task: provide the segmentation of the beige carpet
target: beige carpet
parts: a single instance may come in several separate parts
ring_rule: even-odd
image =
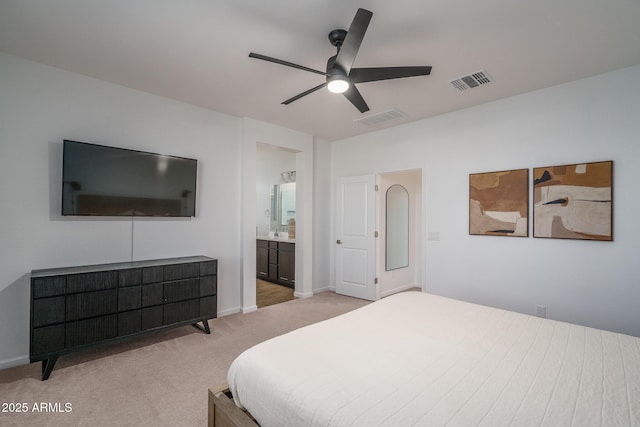
[[[226,382],[226,374],[231,361],[244,350],[262,341],[300,327],[339,315],[365,305],[367,301],[341,296],[328,291],[306,299],[301,299],[263,308],[253,313],[232,315],[210,321],[212,333],[207,335],[190,326],[155,333],[133,339],[125,343],[112,345],[60,357],[48,381],[40,381],[40,363],[8,369],[0,372],[0,426],[204,426],[207,419],[207,388]],[[1,411],[11,403],[26,404],[27,413],[9,413]],[[40,408],[41,403],[57,412],[36,412],[33,407]]]

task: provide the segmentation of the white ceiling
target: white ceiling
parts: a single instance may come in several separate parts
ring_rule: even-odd
[[[394,0],[302,0],[0,0],[0,51],[89,76],[229,114],[266,121],[331,140],[335,140],[622,68],[640,63],[640,0]],[[374,13],[354,67],[421,65],[433,65],[431,76],[367,83],[358,86],[371,110],[363,115],[342,96],[323,89],[284,107],[281,101],[323,82],[322,76],[247,57],[251,51],[322,70],[335,51],[326,38],[330,30],[348,27],[358,7],[369,9]],[[496,82],[460,93],[448,83],[453,79],[484,68]],[[368,127],[353,120],[394,108],[408,116]]]

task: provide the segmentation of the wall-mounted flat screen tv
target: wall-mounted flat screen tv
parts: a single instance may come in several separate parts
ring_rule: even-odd
[[[62,215],[99,216],[191,217],[195,216],[197,168],[197,160],[73,141],[64,140],[63,153]]]

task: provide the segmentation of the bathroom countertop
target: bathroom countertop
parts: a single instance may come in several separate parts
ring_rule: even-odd
[[[257,236],[256,239],[259,240],[276,241],[280,242],[295,243],[295,239],[277,237],[261,236]]]

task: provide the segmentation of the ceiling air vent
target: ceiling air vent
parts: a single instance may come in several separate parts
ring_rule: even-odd
[[[451,81],[450,82],[455,88],[461,91],[468,89],[473,88],[493,82],[493,80],[486,71],[481,70]]]
[[[388,121],[404,117],[406,117],[406,114],[394,108],[378,113],[367,116],[354,120],[354,122],[357,122],[367,126],[371,126],[379,123]]]

